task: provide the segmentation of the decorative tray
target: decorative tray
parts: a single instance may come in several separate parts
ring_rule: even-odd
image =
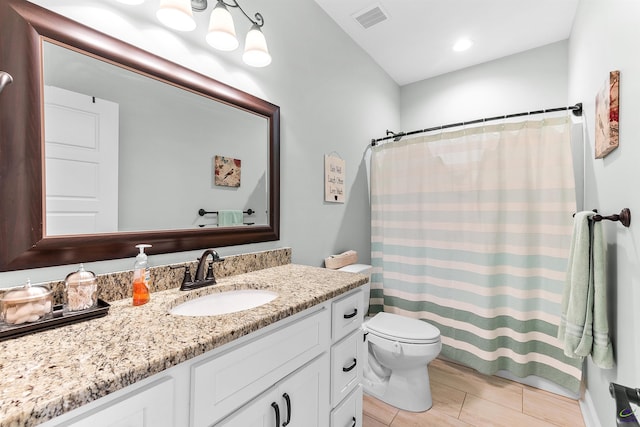
[[[65,312],[62,305],[54,305],[52,315],[50,318],[31,323],[27,323],[19,325],[0,325],[0,341],[18,337],[26,335],[44,330],[51,329],[100,317],[107,316],[110,305],[99,298],[95,307],[89,309],[73,312]]]

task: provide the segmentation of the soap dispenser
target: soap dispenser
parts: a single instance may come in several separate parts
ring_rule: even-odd
[[[148,264],[147,256],[143,250],[152,246],[148,244],[140,244],[136,246],[139,250],[134,266],[132,289],[133,305],[136,306],[142,305],[148,302],[150,298],[150,274]]]

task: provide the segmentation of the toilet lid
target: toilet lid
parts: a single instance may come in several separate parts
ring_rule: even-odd
[[[440,339],[440,332],[438,328],[424,321],[384,312],[380,312],[366,323],[366,329],[370,332],[381,337],[400,342],[424,344],[436,342]]]

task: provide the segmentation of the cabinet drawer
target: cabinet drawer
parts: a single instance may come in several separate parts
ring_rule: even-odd
[[[212,359],[201,362],[192,368],[192,392],[191,423],[193,427],[209,426],[270,387],[288,374],[328,349],[329,345],[329,312],[325,305],[318,310],[293,322],[289,322],[266,335],[244,345],[221,354]]]
[[[335,343],[337,341],[359,327],[365,314],[364,311],[363,291],[359,289],[354,292],[344,297],[337,300],[332,303],[332,338]]]
[[[331,427],[362,427],[363,403],[363,397],[362,386],[358,385],[354,391],[338,406],[331,412]]]
[[[363,356],[363,335],[362,330],[358,329],[346,338],[332,347],[331,352],[331,400],[332,406],[336,405],[348,395],[361,381],[364,361]]]

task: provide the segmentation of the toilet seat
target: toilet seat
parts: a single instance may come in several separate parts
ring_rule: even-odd
[[[434,326],[426,322],[413,318],[409,318],[391,313],[380,312],[364,324],[367,331],[379,337],[403,343],[416,344],[430,344],[440,342],[440,331]]]

